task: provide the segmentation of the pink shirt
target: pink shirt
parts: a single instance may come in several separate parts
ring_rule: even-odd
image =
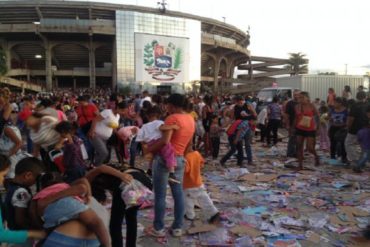
[[[43,189],[39,192],[33,197],[33,200],[36,200],[43,199],[49,196],[57,193],[66,189],[71,188],[69,187],[71,186],[66,183],[58,183],[47,187]],[[76,199],[80,201],[82,201],[81,198],[77,197],[73,197]]]
[[[127,126],[129,127],[124,127],[118,130],[117,134],[121,140],[125,141],[123,142],[127,141],[134,135],[132,131],[135,130],[136,130],[136,134],[138,132],[139,128],[135,126]]]

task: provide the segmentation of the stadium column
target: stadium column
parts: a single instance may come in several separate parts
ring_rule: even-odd
[[[45,61],[46,79],[46,89],[47,91],[51,91],[53,89],[52,72],[52,55],[50,42],[48,42],[45,38],[44,42],[45,50]]]
[[[117,54],[116,47],[117,43],[116,45],[116,40],[115,38],[113,42],[112,57],[111,55],[112,59],[112,90],[115,91],[117,90]]]
[[[218,93],[218,76],[220,68],[221,58],[221,56],[217,56],[215,60],[214,78],[214,92],[217,93]]]
[[[93,45],[93,38],[91,34],[89,37],[90,38],[89,45],[89,71],[90,83],[90,87],[91,89],[95,89],[96,87],[96,76],[95,59],[95,48]]]
[[[0,39],[0,47],[2,47],[5,53],[6,61],[6,66],[9,72],[10,69],[11,71],[11,48],[8,42],[4,39]]]

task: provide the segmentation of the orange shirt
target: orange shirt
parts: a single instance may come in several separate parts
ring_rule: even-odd
[[[193,151],[188,153],[185,155],[186,162],[183,180],[183,188],[186,189],[195,188],[199,187],[203,185],[203,182],[201,174],[201,169],[204,165],[204,160],[201,154],[197,151]]]
[[[181,128],[177,129],[179,130],[173,131],[173,133],[170,141],[173,146],[175,150],[175,154],[179,156],[183,156],[188,144],[192,139],[195,131],[195,122],[193,118],[188,114],[173,114],[169,116],[168,116],[165,121],[165,125],[177,125]]]

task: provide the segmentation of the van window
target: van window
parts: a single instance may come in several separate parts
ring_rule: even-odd
[[[292,95],[291,90],[287,89],[283,89],[285,90],[281,90],[280,97],[281,99],[286,98],[292,98]]]
[[[270,90],[261,90],[257,95],[258,100],[264,102],[271,102],[273,98],[277,93],[277,90],[273,89],[268,89]]]

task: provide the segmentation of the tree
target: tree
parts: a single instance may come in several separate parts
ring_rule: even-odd
[[[337,75],[337,73],[335,72],[319,72],[318,75]]]
[[[0,76],[4,75],[6,74],[8,69],[6,63],[6,55],[4,50],[0,47]]]
[[[307,59],[305,54],[299,52],[297,53],[289,53],[290,56],[288,61],[288,65],[286,65],[286,68],[291,70],[291,76],[296,75],[303,74],[307,74],[308,72],[308,59]]]

